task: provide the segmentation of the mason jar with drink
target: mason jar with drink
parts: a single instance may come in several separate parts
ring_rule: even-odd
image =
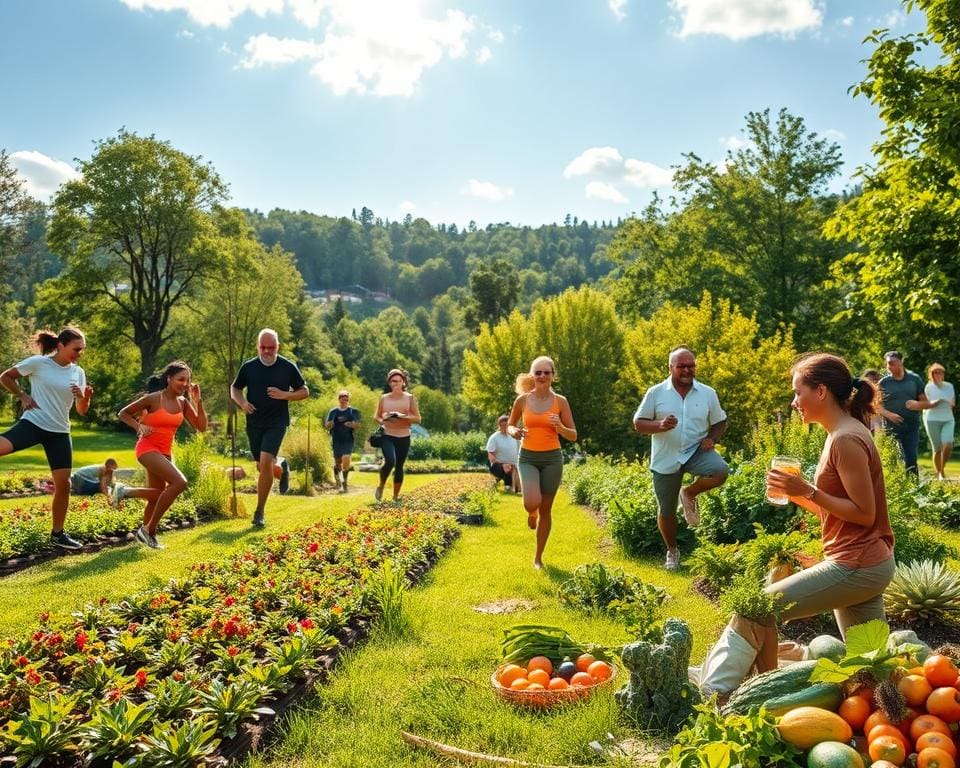
[[[776,469],[783,472],[799,476],[801,473],[801,463],[799,459],[789,456],[774,456],[770,464],[771,469]],[[789,504],[789,498],[777,491],[774,491],[768,487],[766,498],[769,503],[781,506]]]

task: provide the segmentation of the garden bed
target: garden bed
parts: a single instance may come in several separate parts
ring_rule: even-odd
[[[0,655],[0,732],[5,754],[17,754],[26,764],[38,756],[43,764],[80,765],[85,754],[108,763],[180,750],[183,765],[213,759],[223,763],[249,751],[272,723],[330,670],[340,650],[364,638],[375,612],[370,593],[387,563],[412,581],[421,577],[458,533],[449,515],[417,513],[397,504],[388,516],[366,507],[339,524],[324,522],[288,533],[276,535],[221,562],[196,564],[184,579],[170,581],[164,589],[138,593],[116,603],[89,605],[71,617],[41,616],[41,625],[30,635],[8,641]],[[34,727],[48,727],[54,737],[37,742]],[[446,490],[434,489],[431,495],[439,500]]]

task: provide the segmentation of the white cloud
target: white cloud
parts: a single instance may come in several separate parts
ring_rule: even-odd
[[[572,178],[576,176],[599,174],[617,176],[623,167],[623,157],[615,147],[605,146],[607,147],[594,147],[586,150],[568,164],[563,173],[565,178]]]
[[[416,204],[409,200],[405,200],[400,203],[398,207],[402,212],[407,213],[411,213],[416,210]]]
[[[899,11],[894,10],[882,18],[881,26],[888,29],[893,29],[906,21],[906,15]]]
[[[176,36],[179,38],[183,38],[190,39],[195,37],[195,34],[189,30],[184,29],[177,32]]]
[[[831,141],[838,142],[843,142],[846,138],[846,134],[838,129],[829,128],[823,132],[823,137]]]
[[[149,10],[166,12],[173,11],[184,11],[195,22],[204,26],[228,27],[234,19],[245,13],[250,12],[262,17],[269,13],[279,13],[283,11],[284,0],[120,0],[129,8],[140,11]]]
[[[45,201],[51,197],[61,184],[79,177],[79,173],[67,163],[50,157],[40,152],[32,150],[12,152],[9,156],[12,164],[24,180],[27,193],[33,198]]]
[[[299,40],[290,38],[277,38],[268,34],[262,34],[249,38],[244,47],[247,56],[241,61],[240,66],[247,68],[251,68],[289,64],[302,59],[313,59],[318,58],[320,47],[312,41]]]
[[[505,35],[501,30],[494,28],[490,27],[486,27],[487,31],[487,35],[490,40],[498,44],[502,44],[505,39]]]
[[[624,164],[624,170],[623,181],[634,186],[643,188],[654,187],[666,187],[672,185],[673,171],[658,166],[652,163],[633,159],[627,159]]]
[[[329,17],[322,41],[283,39],[264,34],[251,37],[245,47],[247,54],[241,65],[247,68],[288,63],[303,59],[313,61],[311,73],[338,95],[352,92],[385,96],[411,96],[425,70],[436,65],[445,57],[452,59],[462,58],[468,51],[468,37],[475,27],[475,21],[459,10],[448,10],[442,19],[424,17],[416,0],[325,0],[322,7]],[[315,6],[301,1],[298,5],[301,20],[313,23]],[[482,53],[477,53],[478,61],[482,61]]]
[[[615,183],[623,183],[642,188],[655,187],[667,187],[671,185],[673,172],[649,162],[630,158],[624,158],[618,149],[612,146],[588,148],[567,165],[562,175],[568,179],[581,176],[594,176],[603,180],[603,187],[616,191]],[[591,196],[603,196],[599,193]]]
[[[466,187],[461,189],[461,193],[474,197],[491,201],[498,202],[504,200],[513,196],[514,190],[510,187],[502,187],[488,181],[482,181],[475,179],[470,179]]]
[[[851,27],[855,20],[853,16],[846,16],[839,21],[840,25],[847,27]]]
[[[721,137],[719,141],[726,150],[734,152],[741,149],[746,148],[750,143],[738,136],[732,135],[731,136]]]
[[[626,7],[629,0],[608,0],[608,6],[618,21],[623,21],[626,17]]]
[[[789,37],[802,30],[819,28],[823,20],[823,11],[815,0],[671,0],[671,5],[681,15],[682,27],[678,35],[682,38],[699,34],[716,34],[737,41],[768,34],[775,34]]]
[[[477,52],[475,57],[477,62],[481,64],[485,63],[492,58],[492,52],[488,46],[482,46]]]
[[[587,184],[585,188],[585,193],[587,198],[596,198],[619,204],[625,204],[629,202],[627,198],[615,187],[611,184],[597,181],[592,181]]]

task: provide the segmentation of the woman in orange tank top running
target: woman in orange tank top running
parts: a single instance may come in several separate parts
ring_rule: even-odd
[[[119,419],[137,432],[139,438],[135,448],[137,459],[147,470],[148,488],[128,488],[118,483],[111,498],[115,506],[124,498],[142,498],[147,500],[143,524],[136,532],[136,539],[152,548],[162,548],[155,536],[160,519],[174,501],[187,488],[187,480],[172,461],[172,447],[175,434],[185,417],[192,426],[201,432],[206,429],[207,419],[203,406],[199,384],[191,383],[191,370],[184,362],[176,361],[171,363],[160,373],[150,378],[147,383],[147,394],[127,405],[118,414]]]
[[[557,394],[551,386],[555,378],[555,367],[551,358],[542,355],[534,360],[528,373],[518,375],[516,383],[517,396],[509,418],[508,433],[522,441],[518,465],[524,506],[528,516],[528,526],[536,531],[535,569],[543,569],[542,556],[552,527],[552,506],[562,478],[563,459],[559,441],[560,436],[572,442],[577,440],[577,431],[569,404],[564,396]]]

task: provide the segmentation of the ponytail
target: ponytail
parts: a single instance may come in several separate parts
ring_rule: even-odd
[[[56,351],[59,344],[65,345],[77,339],[85,339],[84,334],[78,329],[74,327],[65,327],[57,334],[48,330],[41,330],[36,332],[31,339],[43,355],[48,355]]]
[[[849,401],[849,414],[869,427],[871,418],[877,411],[879,388],[874,386],[868,379],[853,379],[851,395]]]
[[[160,391],[166,388],[169,378],[179,373],[184,370],[190,370],[188,363],[178,360],[170,363],[161,371],[150,376],[147,380],[145,385],[147,394]]]
[[[522,373],[517,375],[515,383],[515,392],[519,395],[526,394],[533,391],[535,378],[531,373]]]
[[[813,387],[823,384],[833,396],[842,409],[869,427],[871,416],[876,412],[877,390],[869,380],[853,377],[845,360],[839,356],[823,353],[815,353],[802,358],[792,368],[793,374],[799,375],[804,384]]]

